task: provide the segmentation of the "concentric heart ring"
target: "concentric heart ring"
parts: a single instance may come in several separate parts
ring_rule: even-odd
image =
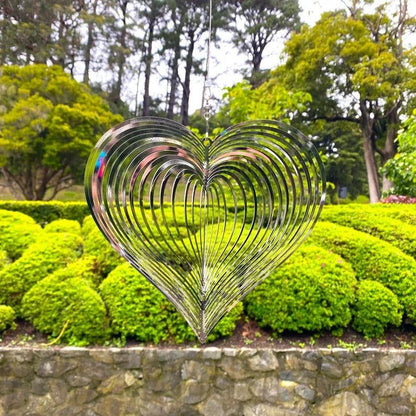
[[[275,121],[251,121],[230,127],[211,141],[200,139],[191,131],[174,121],[157,118],[138,118],[119,124],[104,135],[93,150],[87,164],[85,179],[87,201],[96,223],[115,249],[164,294],[184,317],[202,342],[220,319],[239,301],[292,253],[308,234],[318,217],[325,195],[324,169],[317,152],[311,142],[296,129]]]

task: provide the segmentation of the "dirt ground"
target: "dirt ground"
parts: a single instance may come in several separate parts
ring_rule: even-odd
[[[366,348],[381,348],[416,349],[416,327],[404,324],[401,328],[390,328],[381,339],[367,340],[360,334],[347,327],[342,336],[334,336],[328,332],[317,334],[306,333],[302,334],[290,333],[281,334],[274,337],[271,332],[261,328],[253,321],[241,319],[238,324],[233,336],[221,339],[202,345],[197,342],[190,342],[181,344],[163,343],[157,345],[158,348],[181,348],[198,347],[239,348],[243,347],[250,348],[270,348],[274,349],[303,348],[307,349],[326,348],[344,348],[352,350]],[[0,335],[0,347],[49,347],[58,348],[65,345],[58,345],[36,330],[29,324],[23,321],[17,323],[17,328],[13,330],[9,329]],[[145,344],[129,340],[124,347],[146,346],[156,347],[152,344]]]

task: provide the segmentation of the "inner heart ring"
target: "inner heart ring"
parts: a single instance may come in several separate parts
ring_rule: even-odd
[[[115,249],[164,294],[184,317],[202,342],[223,316],[293,252],[308,234],[318,217],[325,195],[324,169],[317,152],[311,142],[296,129],[276,121],[250,121],[230,127],[212,140],[198,138],[193,132],[174,121],[150,117],[130,120],[120,124],[107,132],[93,149],[87,164],[85,179],[87,201],[98,226]]]

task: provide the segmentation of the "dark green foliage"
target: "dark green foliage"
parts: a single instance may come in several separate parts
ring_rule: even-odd
[[[0,333],[7,329],[8,328],[12,328],[13,330],[16,326],[15,322],[15,313],[12,307],[5,305],[0,305]]]
[[[58,271],[35,284],[26,294],[23,299],[21,312],[23,317],[33,324],[36,329],[49,335],[54,338],[59,337],[59,341],[63,341],[71,345],[86,345],[98,342],[103,342],[109,336],[105,305],[100,297],[84,278],[76,277],[63,278],[62,274]]]
[[[46,224],[61,218],[75,220],[81,223],[86,216],[89,215],[89,210],[87,204],[84,202],[71,202],[49,201],[0,201],[0,209],[20,212],[30,216],[39,224]]]
[[[299,332],[341,328],[347,326],[351,319],[350,306],[353,302],[356,282],[354,273],[349,264],[335,254],[319,247],[311,246],[306,246],[301,248],[285,263],[277,269],[266,280],[247,296],[245,302],[248,315],[256,320],[260,326],[269,327],[276,332],[282,332],[286,330]]]
[[[18,313],[18,308],[23,295],[37,282],[56,270],[72,262],[81,255],[82,249],[82,241],[80,237],[74,234],[66,233],[45,233],[35,243],[30,246],[18,260],[4,268],[0,272],[0,302],[14,307]]]
[[[196,340],[195,336],[185,321],[166,298],[138,272],[131,266],[126,263],[113,270],[100,286],[100,292],[108,309],[111,320],[111,329],[123,339],[130,337],[140,341],[158,343],[172,338],[177,342],[182,342],[188,340]],[[207,340],[211,341],[221,336],[231,335],[242,312],[242,307],[240,304],[222,319]]]
[[[308,240],[327,248],[342,256],[353,268],[359,280],[376,280],[394,292],[405,309],[406,316],[416,322],[416,261],[397,248],[386,242],[372,236],[356,230],[327,222],[318,222]]]
[[[79,222],[74,220],[62,219],[57,219],[59,220],[55,220],[48,224],[44,226],[44,231],[49,233],[53,232],[66,233],[71,233],[79,235],[81,235],[81,226]]]
[[[402,307],[394,293],[379,282],[370,280],[364,280],[359,283],[358,289],[356,295],[357,300],[353,310],[354,317],[353,324],[353,328],[364,334],[366,338],[371,338],[383,336],[385,330],[389,324],[397,326],[401,325],[402,315]]]
[[[326,207],[321,214],[321,219],[356,229],[380,238],[399,248],[404,252],[416,258],[416,226],[408,224],[396,219],[389,217],[387,213],[381,216],[381,211],[375,212],[370,209],[361,208],[361,206],[352,206],[338,206]]]
[[[0,209],[0,250],[4,250],[12,261],[21,256],[24,250],[38,238],[42,232],[41,227],[29,216],[20,213]]]

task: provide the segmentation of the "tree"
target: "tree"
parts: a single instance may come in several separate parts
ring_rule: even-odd
[[[76,181],[81,182],[86,161],[90,151],[103,132],[112,125],[121,121],[121,117],[111,113],[106,103],[97,95],[91,93],[88,87],[73,80],[60,67],[38,64],[23,67],[11,66],[1,66],[0,89],[0,121],[2,128],[0,135],[0,172],[13,192],[29,200],[43,200],[49,190],[49,198],[53,198],[57,192],[70,186]]]
[[[231,29],[234,34],[233,41],[237,48],[250,57],[251,69],[250,81],[253,86],[259,85],[262,81],[261,72],[261,64],[265,48],[276,38],[278,34],[283,32],[289,33],[298,27],[300,22],[299,17],[300,8],[297,0],[234,0],[235,14],[235,24]]]
[[[394,186],[391,192],[397,195],[402,195],[416,197],[416,109],[415,109],[412,116],[407,119],[397,138],[398,146],[398,153],[384,165],[384,171],[388,178],[392,180],[394,184]]]
[[[224,97],[228,100],[227,105],[221,110],[227,112],[232,123],[238,123],[250,119],[282,119],[287,121],[292,118],[295,112],[301,112],[306,108],[306,104],[311,98],[310,94],[299,91],[293,93],[278,83],[276,78],[272,77],[257,88],[253,88],[247,80],[239,83],[232,87],[227,89]]]
[[[406,113],[406,106],[415,96],[415,52],[404,47],[404,37],[414,26],[414,19],[410,19],[407,12],[407,1],[403,0],[397,13],[387,13],[387,5],[379,6],[374,14],[365,14],[359,6],[359,1],[354,1],[349,14],[344,11],[323,14],[319,22],[312,28],[305,26],[286,43],[285,49],[288,59],[281,74],[286,86],[291,89],[304,91],[311,94],[312,100],[307,110],[307,120],[348,121],[360,127],[370,198],[370,202],[378,202],[380,195],[380,186],[378,172],[378,157],[382,165],[396,154],[395,144],[400,114]],[[384,189],[388,189],[389,183],[384,181]]]

